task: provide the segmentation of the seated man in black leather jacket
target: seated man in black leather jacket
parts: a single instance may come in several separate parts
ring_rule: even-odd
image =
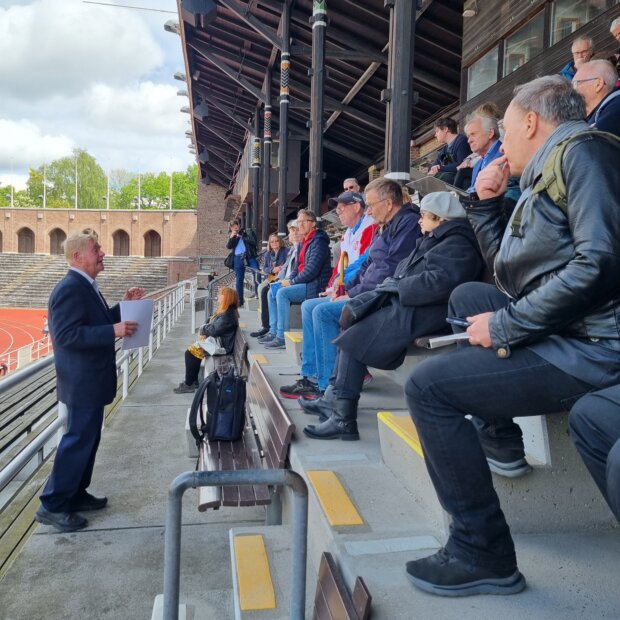
[[[450,301],[451,311],[468,320],[469,343],[451,354],[427,360],[414,369],[406,385],[407,402],[424,451],[425,463],[441,504],[452,518],[449,540],[437,554],[407,563],[407,574],[415,586],[434,594],[456,596],[485,593],[506,594],[521,592],[526,583],[518,569],[513,541],[493,486],[491,474],[475,429],[466,416],[471,415],[490,422],[515,416],[548,414],[566,410],[585,393],[620,383],[620,203],[620,176],[616,172],[620,146],[587,128],[583,99],[562,76],[545,76],[519,87],[504,116],[505,136],[501,156],[480,173],[475,188],[480,200],[468,204],[467,212],[488,264],[494,264],[496,286],[479,283],[465,284],[455,290]],[[566,147],[561,165],[568,200],[565,209],[553,202],[546,191],[533,191],[546,161],[558,143],[579,132],[586,132]],[[501,202],[510,175],[520,176],[522,194],[507,225],[503,225]]]

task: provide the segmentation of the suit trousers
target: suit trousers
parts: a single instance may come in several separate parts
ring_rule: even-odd
[[[104,413],[104,406],[93,407],[81,406],[70,406],[68,410],[68,427],[58,446],[52,472],[40,497],[43,507],[52,512],[65,512],[70,510],[71,502],[83,495],[90,484],[96,455],[100,440]]]

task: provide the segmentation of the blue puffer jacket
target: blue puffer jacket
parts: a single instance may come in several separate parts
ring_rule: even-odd
[[[329,245],[329,236],[322,230],[316,230],[315,234],[307,246],[304,257],[304,267],[302,271],[297,273],[290,281],[290,285],[299,284],[307,284],[306,299],[316,298],[320,292],[324,290],[327,285],[332,271],[331,264],[331,255]]]

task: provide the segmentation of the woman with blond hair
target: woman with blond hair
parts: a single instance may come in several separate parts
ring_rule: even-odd
[[[237,293],[234,289],[226,287],[221,289],[218,295],[218,307],[214,315],[199,329],[199,339],[185,350],[185,379],[173,391],[178,394],[194,392],[198,386],[198,376],[202,360],[207,356],[220,355],[229,355],[233,354],[235,336],[239,323],[239,314],[238,310],[239,302]],[[212,338],[218,338],[220,347],[219,352]]]

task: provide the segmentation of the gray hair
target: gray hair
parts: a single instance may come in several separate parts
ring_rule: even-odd
[[[560,75],[552,75],[537,78],[529,82],[516,87],[511,103],[518,107],[525,112],[534,112],[544,120],[556,125],[571,121],[583,120],[585,116],[585,105],[583,97],[574,89],[570,81]]]
[[[311,210],[306,208],[303,208],[298,210],[297,215],[297,219],[298,221],[300,215],[306,215],[307,218],[312,221],[316,223],[318,219],[315,213]]]
[[[395,205],[402,206],[403,202],[403,194],[401,186],[397,181],[385,177],[381,177],[370,182],[365,189],[365,194],[370,190],[376,191],[379,196],[380,200],[391,200]]]
[[[619,27],[620,27],[620,17],[618,17],[613,20],[610,25],[610,32],[614,32],[612,31]]]
[[[359,187],[360,187],[359,184],[358,180],[354,177],[349,177],[351,178],[346,178],[343,182],[343,186],[349,184],[349,183],[353,183]]]
[[[475,112],[466,117],[465,127],[473,122],[479,121],[485,131],[493,130],[493,138],[498,139],[500,135],[498,123],[497,119],[489,115]]]
[[[617,70],[615,68],[609,60],[601,59],[595,59],[597,60],[592,60],[581,66],[591,69],[594,74],[602,79],[607,87],[607,91],[610,92],[614,89],[618,76]]]
[[[67,237],[63,243],[63,251],[66,259],[70,262],[73,258],[73,254],[84,250],[88,245],[91,240],[96,244],[98,241],[98,234],[91,228],[87,228],[79,232],[71,234]]]
[[[574,39],[571,45],[571,50],[577,43],[582,42],[587,43],[592,50],[594,46],[594,42],[592,38],[593,37],[583,35]]]
[[[287,229],[289,229],[289,230],[293,228],[297,229],[298,228],[298,224],[297,219],[291,219],[287,224]]]

